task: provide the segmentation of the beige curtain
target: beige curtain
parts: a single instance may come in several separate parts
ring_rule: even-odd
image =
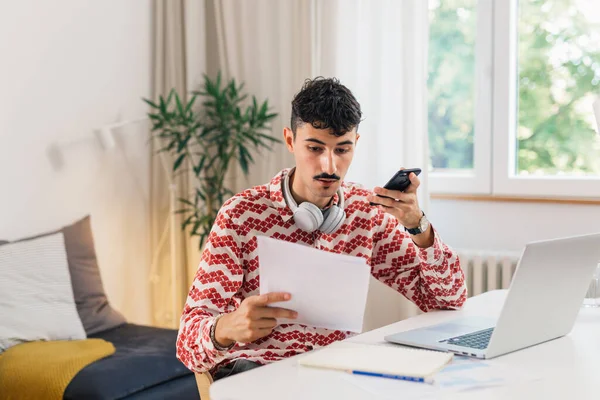
[[[291,110],[291,100],[305,79],[312,76],[312,2],[305,0],[286,0],[282,1],[264,0],[237,1],[231,0],[207,0],[207,55],[206,66],[208,74],[214,76],[219,70],[226,77],[246,82],[246,91],[260,100],[268,99],[273,109],[279,116],[272,122],[272,135],[282,140],[284,127],[289,125]],[[248,179],[244,178],[239,168],[232,168],[227,178],[227,184],[235,192],[239,191],[251,186],[265,183],[281,169],[293,165],[293,158],[283,144],[276,144],[271,152],[262,151],[262,157],[254,157],[258,161],[251,169]]]
[[[162,147],[157,138],[153,139],[150,146],[151,155],[150,238],[153,253],[150,279],[151,283],[152,319],[154,325],[168,327],[177,327],[189,285],[190,266],[188,253],[192,251],[188,234],[180,229],[181,219],[173,211],[179,208],[178,198],[187,196],[190,185],[190,176],[185,172],[174,177],[171,172],[174,160],[165,153],[157,154],[157,150]],[[153,91],[155,100],[161,95],[166,95],[174,87],[183,99],[187,98],[185,11],[185,2],[181,0],[155,0],[153,12],[154,39],[153,70]]]

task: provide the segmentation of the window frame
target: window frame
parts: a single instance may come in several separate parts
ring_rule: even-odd
[[[436,170],[429,172],[429,181],[430,191],[434,193],[491,194],[491,160],[489,156],[491,147],[492,109],[492,99],[493,53],[490,44],[493,38],[493,25],[492,0],[478,0],[476,14],[476,31],[477,39],[475,43],[475,68],[476,74],[475,79],[474,102],[475,106],[473,160],[473,169],[457,170]]]
[[[517,46],[517,19],[518,5],[517,0],[498,1],[486,0],[478,0],[477,8],[476,75],[475,90],[474,169],[457,171],[431,171],[429,175],[430,189],[431,194],[474,194],[496,196],[570,198],[600,198],[600,175],[592,177],[574,176],[517,176],[512,166],[516,165],[516,130],[518,81]]]

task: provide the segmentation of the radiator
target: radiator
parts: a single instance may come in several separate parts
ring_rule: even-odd
[[[457,250],[461,265],[465,275],[468,292],[469,297],[486,292],[491,290],[508,288],[520,257],[521,253],[517,252],[503,251],[496,252],[492,251],[462,250]]]

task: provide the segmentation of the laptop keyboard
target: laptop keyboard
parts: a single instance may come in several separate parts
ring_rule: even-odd
[[[494,328],[491,328],[471,333],[448,339],[441,341],[442,342],[453,345],[477,349],[484,349],[488,346],[491,336],[493,332]]]

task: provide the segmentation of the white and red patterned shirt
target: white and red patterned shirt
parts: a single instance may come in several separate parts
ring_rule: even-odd
[[[279,324],[269,335],[251,343],[238,343],[229,351],[218,351],[210,340],[210,330],[218,314],[235,311],[246,297],[259,294],[259,269],[256,235],[263,235],[282,240],[302,243],[326,251],[347,254],[365,258],[374,277],[401,293],[424,311],[435,309],[454,309],[462,306],[466,298],[464,276],[457,257],[449,247],[443,244],[436,232],[433,246],[425,249],[417,247],[395,217],[370,205],[367,196],[372,193],[353,183],[343,183],[346,218],[342,226],[332,234],[325,234],[319,231],[308,233],[295,227],[292,212],[283,198],[281,184],[289,169],[279,172],[268,184],[246,190],[229,199],[220,210],[210,234],[184,308],[177,341],[177,356],[191,371],[204,372],[241,358],[264,364],[324,346],[351,336],[351,332],[330,330],[297,324]],[[332,200],[337,205],[337,193]]]

